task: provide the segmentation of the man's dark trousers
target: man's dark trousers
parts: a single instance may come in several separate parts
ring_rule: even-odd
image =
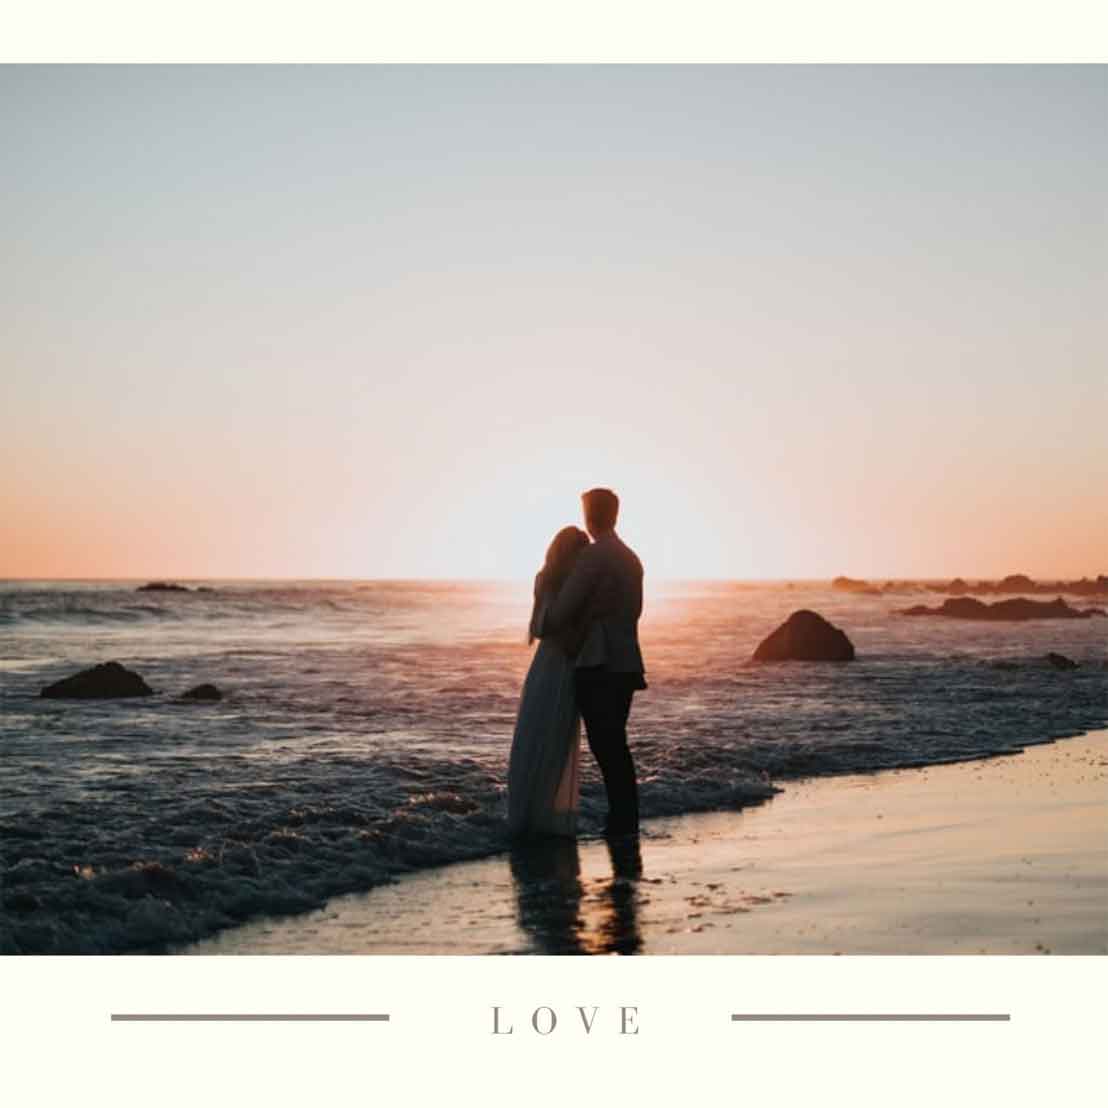
[[[577,704],[585,725],[589,744],[602,772],[609,803],[609,814],[605,828],[606,834],[625,834],[637,832],[639,819],[637,785],[634,764],[627,742],[626,728],[634,691],[643,686],[640,674],[613,673],[600,668],[581,668],[576,671],[575,681]]]

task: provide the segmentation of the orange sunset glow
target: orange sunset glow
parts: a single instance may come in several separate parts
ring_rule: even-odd
[[[13,153],[4,207],[10,261],[3,354],[0,575],[8,577],[529,577],[558,527],[579,521],[579,492],[597,484],[616,488],[624,502],[620,529],[656,577],[750,578],[989,575],[1079,576],[1103,571],[1108,534],[1103,338],[1105,165],[1095,158],[1104,72],[1086,69],[540,69],[273,69],[252,72],[199,69],[12,70],[3,74],[5,148]]]

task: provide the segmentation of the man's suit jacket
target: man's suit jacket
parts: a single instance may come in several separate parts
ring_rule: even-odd
[[[638,640],[637,625],[642,609],[643,595],[643,568],[637,556],[613,531],[602,535],[591,545],[580,553],[569,577],[559,591],[549,611],[549,623],[555,630],[569,626],[582,612],[589,612],[590,617],[584,641],[575,662],[577,668],[598,667],[608,672],[638,675],[644,674],[644,664]]]

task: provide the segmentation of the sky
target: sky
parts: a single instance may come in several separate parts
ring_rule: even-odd
[[[580,522],[579,493],[606,484],[622,496],[621,531],[654,577],[736,578],[991,576],[1020,571],[1044,577],[1108,573],[1108,350],[1104,306],[1108,301],[1108,69],[1103,66],[731,66],[0,67],[0,236],[0,577],[529,577],[558,527]]]

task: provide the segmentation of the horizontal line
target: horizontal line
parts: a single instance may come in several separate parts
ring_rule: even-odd
[[[1008,1022],[1011,1018],[1009,1014],[974,1013],[964,1014],[898,1013],[892,1014],[822,1014],[732,1014],[731,1020],[738,1022],[943,1022]]]
[[[344,1013],[300,1014],[285,1014],[271,1013],[255,1014],[233,1013],[192,1014],[172,1013],[113,1013],[110,1020],[114,1022],[298,1022],[303,1021],[326,1022],[389,1022],[390,1014],[348,1014]]]

